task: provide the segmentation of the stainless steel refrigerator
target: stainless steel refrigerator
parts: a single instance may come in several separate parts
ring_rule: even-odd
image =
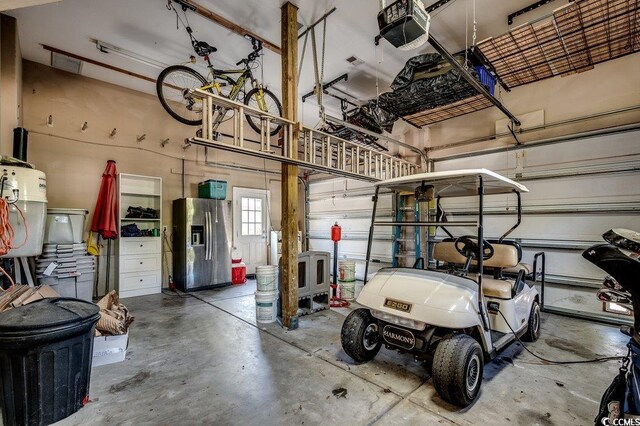
[[[188,291],[217,287],[231,284],[232,217],[231,202],[208,199],[194,198],[182,198],[173,201],[173,266],[174,282],[179,290]]]

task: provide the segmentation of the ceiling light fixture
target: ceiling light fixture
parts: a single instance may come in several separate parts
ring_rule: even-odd
[[[144,56],[123,48],[116,46],[112,44],[95,39],[91,39],[92,42],[95,43],[96,47],[100,52],[109,54],[112,53],[125,58],[159,69],[163,69],[168,67],[168,65],[150,58]]]

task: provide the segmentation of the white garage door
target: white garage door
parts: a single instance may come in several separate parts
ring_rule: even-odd
[[[330,238],[330,228],[337,221],[342,228],[342,240],[339,244],[339,259],[347,258],[356,261],[356,279],[363,280],[364,274],[364,260],[366,256],[367,242],[372,213],[374,188],[371,183],[340,178],[311,183],[309,191],[310,200],[309,213],[309,244],[310,250],[327,251],[333,253],[333,243]],[[376,229],[372,251],[372,257],[373,261],[370,267],[370,272],[376,271],[383,266],[389,266],[391,262],[393,234],[389,227]],[[380,194],[377,217],[392,217],[392,194]]]
[[[603,242],[601,235],[610,228],[619,227],[640,230],[640,131],[635,131],[524,148],[435,162],[435,171],[484,167],[520,181],[529,188],[530,193],[522,195],[523,219],[521,226],[510,236],[522,243],[524,261],[531,263],[535,252],[545,251],[547,255],[547,283],[544,301],[548,309],[595,318],[603,316],[623,321],[627,318],[603,312],[603,304],[596,299],[595,294],[606,274],[582,258],[581,252],[590,245]],[[486,221],[485,236],[498,237],[515,222],[515,215],[505,215],[506,210],[513,211],[515,196],[505,197],[487,197],[490,215]],[[470,203],[451,200],[447,203],[443,202],[448,213],[461,212],[470,208]]]

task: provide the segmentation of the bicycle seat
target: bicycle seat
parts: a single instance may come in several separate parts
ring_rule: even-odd
[[[203,41],[199,41],[194,43],[193,42],[193,46],[195,51],[198,55],[202,57],[207,56],[217,51],[217,48],[214,47]]]

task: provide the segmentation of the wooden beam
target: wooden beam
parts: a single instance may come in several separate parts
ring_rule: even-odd
[[[298,233],[298,167],[290,164],[282,163],[281,205],[282,215],[282,280],[281,293],[283,326],[289,329],[296,329],[298,325],[298,261],[297,257],[298,249],[297,239]],[[297,106],[298,102],[297,83],[297,69],[298,47],[297,7],[288,1],[281,8],[281,32],[282,54],[281,58],[282,84],[282,95],[283,117],[292,121],[297,121]],[[295,155],[295,150],[291,150],[291,155]],[[293,139],[297,140],[297,131]]]
[[[240,26],[219,15],[204,7],[192,0],[174,0],[179,4],[183,4],[190,8],[200,15],[231,31],[236,33],[244,37],[247,34],[261,41],[264,47],[278,54],[281,54],[281,48],[273,43],[261,37],[255,33]],[[297,31],[297,21],[296,23],[296,33]]]

